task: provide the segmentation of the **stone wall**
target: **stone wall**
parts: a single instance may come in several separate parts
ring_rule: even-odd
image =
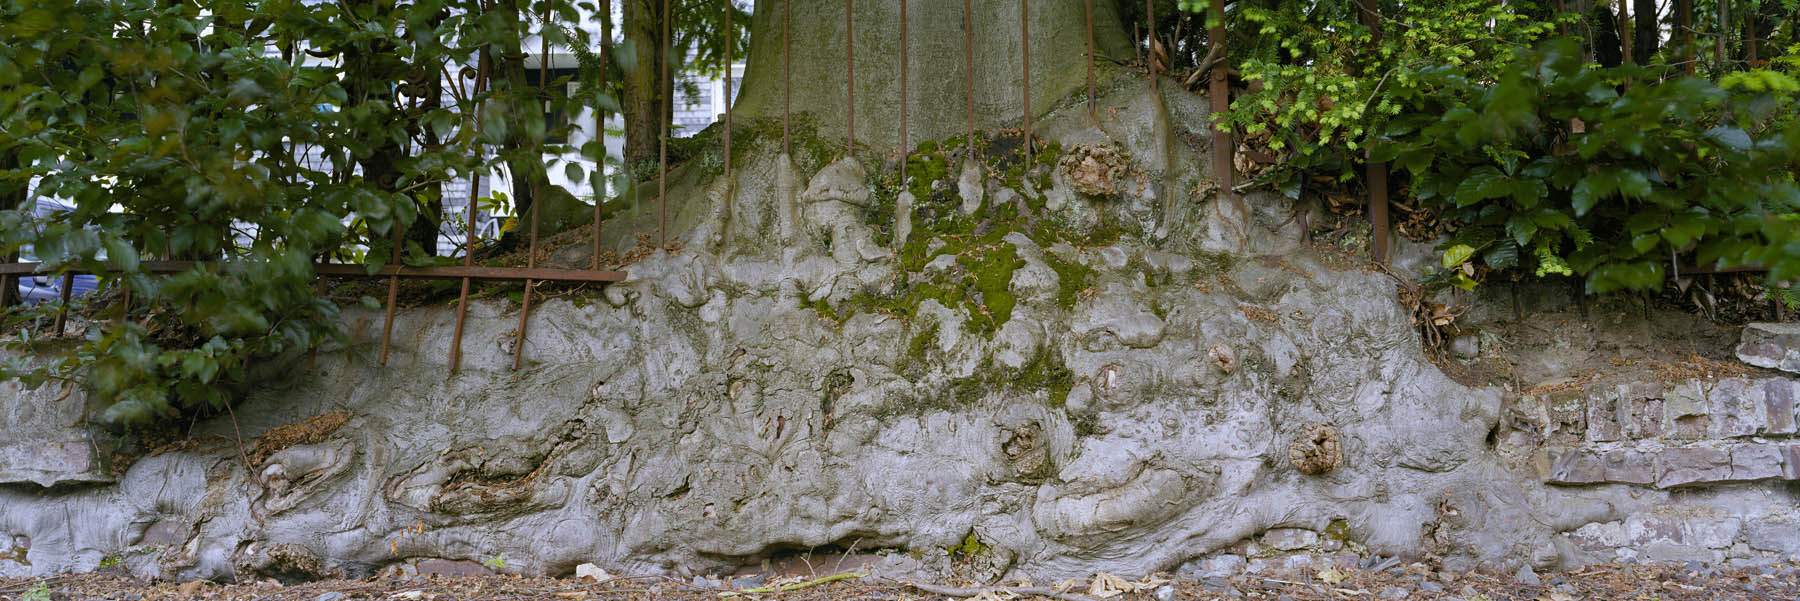
[[[1627,513],[1621,518],[1587,524],[1564,534],[1571,543],[1596,559],[1754,563],[1792,556],[1800,550],[1800,506],[1796,506],[1794,481],[1800,480],[1800,438],[1796,437],[1796,399],[1800,397],[1800,379],[1777,375],[1687,379],[1667,384],[1652,381],[1576,386],[1563,391],[1522,397],[1514,406],[1515,444],[1535,437],[1540,445],[1528,460],[1543,482],[1557,487],[1610,489],[1656,501],[1647,508]]]

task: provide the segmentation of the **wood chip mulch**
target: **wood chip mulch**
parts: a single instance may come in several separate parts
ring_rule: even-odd
[[[1262,601],[1425,600],[1462,601],[1565,601],[1588,600],[1645,601],[1794,601],[1800,598],[1800,564],[1784,563],[1748,568],[1723,568],[1695,565],[1600,565],[1569,572],[1537,575],[1535,584],[1530,577],[1438,572],[1422,564],[1401,565],[1378,571],[1352,569],[1202,578],[1145,579],[1123,587],[1109,587],[1092,596],[1086,582],[1062,586],[1061,598],[1111,601],[1240,600]],[[52,601],[102,599],[121,601],[201,600],[206,601],[452,601],[475,600],[619,601],[821,601],[847,599],[891,601],[930,601],[959,598],[931,593],[898,580],[879,577],[847,579],[779,593],[733,592],[716,580],[645,576],[619,578],[603,583],[562,579],[492,575],[488,576],[384,578],[321,581],[284,585],[271,581],[240,584],[146,582],[118,575],[89,574],[0,581],[0,601]],[[978,601],[1042,599],[1046,597],[1011,594],[999,588],[959,587]],[[943,591],[954,587],[930,585]]]

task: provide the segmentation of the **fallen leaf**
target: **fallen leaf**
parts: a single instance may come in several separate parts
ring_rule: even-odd
[[[1089,595],[1098,598],[1109,598],[1135,591],[1136,587],[1132,583],[1121,578],[1107,573],[1097,573],[1088,590]]]
[[[205,585],[205,581],[197,580],[185,582],[178,585],[177,589],[182,596],[190,597],[196,595],[201,589]]]
[[[572,592],[561,592],[553,594],[555,597],[564,599],[583,600],[588,596],[588,592],[584,591],[574,591]]]
[[[1346,577],[1344,573],[1334,568],[1326,568],[1318,571],[1316,577],[1322,582],[1328,585],[1336,585],[1343,581]]]
[[[417,601],[425,598],[424,592],[417,590],[394,593],[390,595],[390,599],[395,599],[407,601]]]

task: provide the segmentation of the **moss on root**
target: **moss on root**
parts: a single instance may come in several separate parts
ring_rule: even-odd
[[[1042,196],[1021,195],[1021,202],[1004,203],[986,202],[972,214],[963,214],[953,164],[963,156],[964,136],[923,142],[903,160],[908,180],[902,183],[898,162],[873,175],[873,198],[863,217],[882,245],[898,246],[900,279],[889,294],[860,294],[834,307],[817,307],[821,315],[839,322],[861,311],[877,311],[908,318],[916,317],[921,302],[931,298],[968,315],[970,331],[991,338],[1010,318],[1018,301],[1011,289],[1012,274],[1024,264],[1015,246],[1004,238],[1017,231],[1045,248],[1064,242],[1079,246],[1114,243],[1121,234],[1117,228],[1103,227],[1084,234],[1073,233],[1045,208]],[[977,156],[986,162],[984,173],[1014,189],[1023,189],[1022,179],[1030,176],[1039,191],[1050,187],[1048,172],[1060,159],[1061,145],[1053,141],[1035,153],[1028,165],[1023,156],[1023,142],[1015,132],[977,138]],[[1050,262],[1062,281],[1056,300],[1059,306],[1069,310],[1094,277],[1092,268],[1054,257]],[[906,240],[892,240],[896,199],[904,189],[914,196],[911,233]],[[927,274],[923,269],[935,259],[947,255],[955,257],[955,268]]]

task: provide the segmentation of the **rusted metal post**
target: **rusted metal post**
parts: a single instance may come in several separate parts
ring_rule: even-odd
[[[1087,85],[1087,107],[1091,118],[1097,119],[1095,92],[1095,47],[1093,33],[1093,0],[1085,0],[1085,22],[1088,54],[1086,63]]]
[[[1388,172],[1388,165],[1383,162],[1367,161],[1364,166],[1369,189],[1369,217],[1372,227],[1372,242],[1371,247],[1372,257],[1375,262],[1385,264],[1388,256],[1388,246],[1390,234]],[[1379,48],[1382,41],[1382,26],[1375,0],[1359,0],[1360,17],[1371,32],[1372,47]]]
[[[320,297],[325,297],[327,289],[326,278],[323,274],[315,274],[316,278],[314,284],[314,295]],[[309,346],[305,372],[312,373],[315,369],[317,350],[317,345]]]
[[[908,189],[907,164],[910,153],[910,147],[908,141],[908,89],[908,31],[907,6],[910,0],[900,0],[899,95],[900,141],[900,181],[902,190]]]
[[[386,298],[384,322],[379,357],[379,365],[386,366],[389,353],[392,327],[396,311],[398,287],[398,275],[389,277],[388,293]],[[402,247],[404,243],[404,234],[405,228],[397,221],[393,226],[392,241],[393,247],[391,251],[390,263],[398,264],[403,260]]]
[[[604,108],[596,107],[597,125],[601,140],[601,150],[597,165],[597,179],[598,183],[593,210],[593,233],[590,269],[599,270],[601,253],[602,205],[608,194],[608,184],[606,163],[608,156],[605,143],[605,127],[606,116]],[[608,51],[611,41],[611,15],[610,0],[600,0],[600,12],[602,23],[602,40],[599,61],[601,66],[598,87],[604,93],[607,87]],[[591,183],[596,178],[590,178]]]
[[[1146,48],[1146,69],[1151,89],[1154,93],[1158,89],[1157,72],[1158,68],[1157,49],[1159,45],[1157,38],[1154,5],[1154,0],[1145,0],[1148,40]]]
[[[1020,0],[1021,22],[1021,49],[1023,70],[1022,85],[1022,106],[1024,114],[1023,125],[1023,131],[1025,155],[1025,168],[1028,172],[1032,165],[1033,147],[1030,78],[1030,34],[1029,25],[1030,21],[1029,0]]]
[[[728,191],[733,178],[731,149],[732,127],[732,115],[733,59],[734,31],[732,27],[732,18],[735,11],[734,0],[725,0],[725,61],[724,86],[725,96],[724,103],[724,130],[723,134],[724,156],[724,169],[728,183]],[[730,196],[728,192],[727,198],[729,203]]]
[[[667,152],[673,103],[673,88],[670,81],[669,64],[672,48],[669,6],[674,0],[662,0],[662,40],[659,48],[662,53],[662,66],[659,87],[661,93],[665,95],[658,110],[660,139],[658,188],[659,204],[659,246],[663,249],[667,250],[667,200],[666,196]]]
[[[791,7],[792,0],[783,0],[783,70],[784,82],[783,86],[784,96],[783,121],[783,154],[791,155],[790,136],[791,108],[791,41],[790,37]]]
[[[965,59],[967,111],[967,156],[973,158],[975,151],[975,138],[974,134],[975,122],[974,85],[972,39],[972,12],[970,0],[964,0]]]
[[[453,374],[458,371],[460,363],[460,349],[472,279],[464,277],[461,281],[456,317],[449,359],[449,371]],[[471,173],[467,210],[467,226],[465,248],[464,267],[473,267],[473,260],[477,239],[477,202],[480,180],[479,173]],[[488,53],[484,50],[479,54],[472,98],[477,98],[484,90],[488,68]],[[469,121],[469,126],[478,133],[480,120],[479,115],[480,104],[477,100],[471,107],[476,113]],[[596,230],[596,248],[598,244],[598,230]]]
[[[54,319],[52,328],[55,336],[64,335],[67,311],[72,299],[73,274],[66,274],[62,276],[59,294],[60,305]]]
[[[853,0],[845,0],[846,61],[847,73],[846,89],[847,93],[847,130],[846,157],[854,157],[855,134],[854,130],[855,112],[854,43],[853,14]]]
[[[542,178],[535,178],[532,184],[532,204],[529,210],[529,222],[527,268],[536,268],[541,208],[543,203]],[[528,277],[524,282],[521,310],[513,350],[512,370],[516,372],[521,367],[523,348],[526,340],[534,288],[536,281]],[[547,82],[549,55],[548,35],[551,21],[550,2],[545,0],[543,11],[543,25],[540,33],[539,82],[539,94],[540,106],[549,100],[547,93]]]

